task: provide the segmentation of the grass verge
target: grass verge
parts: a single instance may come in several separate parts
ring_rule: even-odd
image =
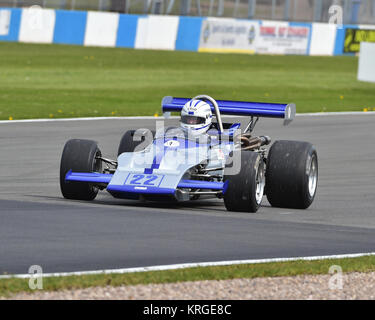
[[[167,95],[191,97],[203,93],[219,99],[288,103],[292,102],[296,103],[298,112],[346,111],[375,110],[375,84],[360,82],[356,80],[358,59],[351,56],[326,57],[219,54],[175,51],[162,51],[88,47],[78,46],[8,43],[2,42],[0,46],[0,119],[55,118],[105,116],[136,116],[160,114],[160,102],[162,97]]]
[[[200,267],[174,270],[145,272],[122,274],[110,274],[58,277],[47,277],[43,279],[43,289],[47,291],[53,291],[67,289],[78,289],[99,286],[105,286],[109,285],[114,286],[181,282],[186,281],[219,280],[242,278],[273,277],[321,274],[328,274],[329,268],[333,265],[339,265],[345,273],[354,272],[368,272],[375,271],[375,256],[366,256],[357,258],[335,259],[308,261],[299,260],[297,261],[241,265],[209,267]],[[19,292],[33,292],[28,286],[28,279],[22,279],[13,278],[0,280],[0,296],[8,297]]]

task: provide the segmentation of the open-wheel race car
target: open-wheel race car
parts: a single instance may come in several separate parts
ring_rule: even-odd
[[[100,190],[106,189],[113,197],[125,199],[188,201],[197,199],[202,196],[223,199],[226,209],[230,211],[256,212],[260,206],[264,195],[273,207],[307,209],[313,201],[316,193],[318,177],[318,160],[316,150],[312,144],[307,142],[281,140],[274,142],[268,150],[271,139],[267,136],[256,136],[252,134],[259,117],[282,118],[285,124],[293,120],[295,113],[295,104],[263,103],[217,100],[205,95],[201,95],[192,99],[184,98],[165,97],[162,101],[163,114],[167,117],[173,112],[181,112],[181,127],[165,127],[159,126],[155,132],[148,129],[128,130],[123,136],[120,142],[117,161],[103,157],[96,141],[77,139],[69,140],[65,145],[61,159],[60,172],[60,186],[64,198],[80,200],[93,200]],[[241,131],[239,123],[223,123],[221,115],[249,117],[248,125]],[[211,118],[217,119],[214,123]]]

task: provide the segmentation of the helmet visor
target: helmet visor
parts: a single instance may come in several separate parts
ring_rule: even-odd
[[[195,116],[187,115],[183,115],[185,116],[181,116],[181,122],[187,124],[191,125],[195,125],[205,123],[205,118]]]

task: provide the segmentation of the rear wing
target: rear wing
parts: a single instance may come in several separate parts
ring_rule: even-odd
[[[294,119],[296,111],[296,107],[294,103],[285,104],[252,102],[223,100],[216,100],[221,115],[249,116],[254,117],[259,117],[280,118],[284,119],[284,123],[286,124],[290,122]],[[163,113],[174,112],[180,112],[182,109],[185,103],[192,99],[188,98],[182,98],[167,96],[162,99],[162,109]],[[213,104],[209,101],[207,101],[211,106],[213,113],[215,112]]]

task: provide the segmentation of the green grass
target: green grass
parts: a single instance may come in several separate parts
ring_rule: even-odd
[[[342,111],[371,110],[375,109],[375,84],[357,82],[356,75],[358,62],[356,57],[263,56],[258,55],[216,54],[186,52],[148,51],[113,48],[98,48],[75,46],[8,43],[0,43],[0,119],[42,118],[57,117],[148,115],[160,114],[160,101],[163,96],[168,95],[191,97],[198,94],[208,94],[219,99],[229,99],[270,102],[296,102],[298,112]]]
[[[336,259],[309,261],[301,261],[269,263],[245,265],[222,266],[216,267],[201,267],[184,269],[123,274],[74,276],[64,277],[48,277],[43,279],[43,289],[47,291],[53,291],[65,289],[74,289],[109,285],[113,286],[158,283],[169,283],[187,281],[214,280],[219,280],[241,278],[272,277],[320,274],[329,274],[329,268],[333,265],[339,265],[342,269],[344,273],[353,272],[368,272],[375,271],[375,256],[367,256],[358,258]],[[28,279],[20,279],[13,278],[0,280],[0,296],[7,296],[19,292],[31,292],[28,286]]]

